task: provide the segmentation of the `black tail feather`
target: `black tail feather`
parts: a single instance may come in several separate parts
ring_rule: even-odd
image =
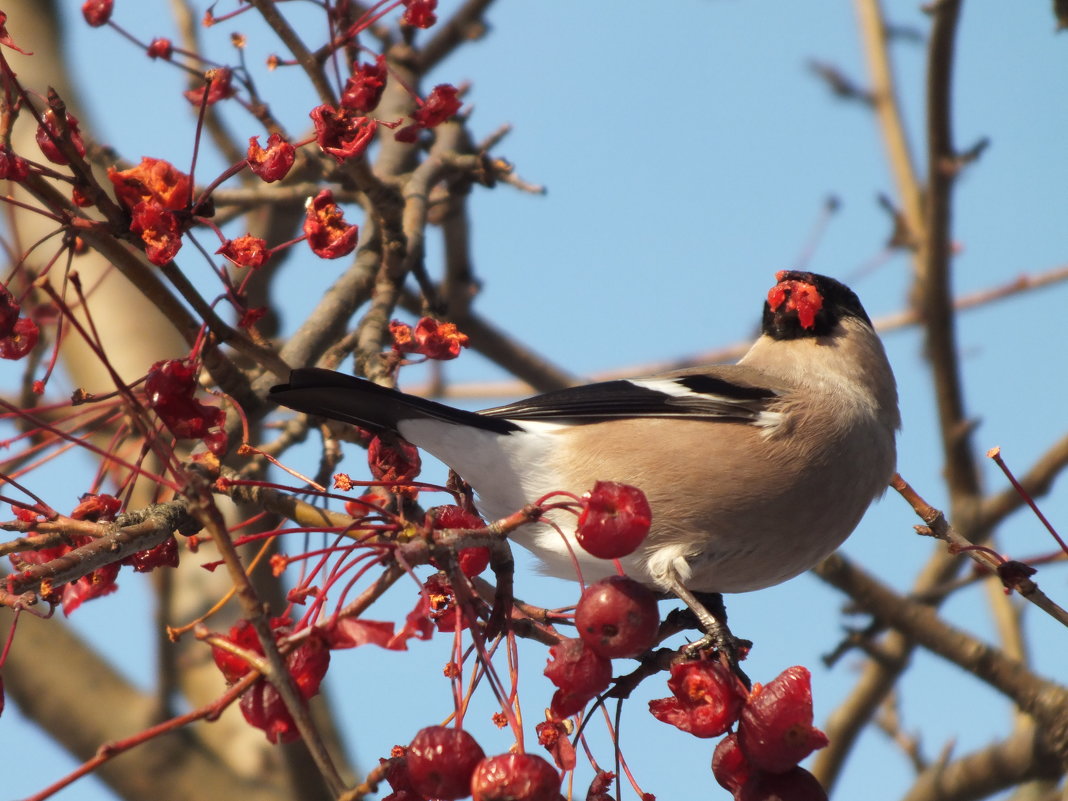
[[[501,433],[508,433],[517,429],[516,425],[506,420],[486,417],[477,413],[458,409],[382,386],[350,375],[318,368],[304,368],[291,371],[289,382],[271,388],[269,399],[281,405],[308,414],[350,423],[375,432],[390,430],[395,431],[399,423],[405,420],[429,418]]]

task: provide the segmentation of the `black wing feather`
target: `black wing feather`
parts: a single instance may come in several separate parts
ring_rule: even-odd
[[[480,412],[486,416],[522,421],[543,421],[570,424],[583,424],[630,417],[668,417],[741,421],[748,422],[755,420],[779,394],[775,390],[735,383],[718,377],[700,374],[648,379],[654,381],[675,382],[685,393],[677,396],[631,380],[616,380],[557,390]]]
[[[653,382],[675,382],[681,394],[672,394],[644,384],[640,380],[614,380],[558,390],[479,412],[466,411],[383,387],[353,376],[317,368],[292,370],[289,383],[272,387],[270,400],[301,412],[351,423],[376,432],[395,429],[403,420],[429,418],[503,434],[519,430],[522,421],[539,421],[566,424],[585,424],[632,417],[701,419],[752,423],[780,394],[774,389],[704,373],[686,372],[645,380]]]

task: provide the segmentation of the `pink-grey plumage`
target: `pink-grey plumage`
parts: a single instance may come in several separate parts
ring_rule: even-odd
[[[476,413],[457,409],[326,370],[295,369],[289,383],[272,389],[273,400],[294,409],[379,431],[393,430],[450,466],[474,488],[481,511],[491,519],[504,516],[550,492],[561,489],[582,495],[599,479],[633,484],[647,493],[653,516],[651,532],[640,550],[621,561],[628,575],[665,589],[707,592],[746,592],[782,582],[813,566],[840,545],[856,526],[870,503],[884,491],[895,468],[895,435],[900,423],[894,377],[884,351],[855,293],[833,279],[806,272],[783,271],[764,304],[763,333],[737,365],[717,365],[561,390]],[[568,545],[556,528],[541,522],[520,528],[511,538],[539,556],[550,574],[575,577]],[[574,515],[552,515],[570,542],[587,581],[615,572],[612,564],[585,554],[573,541]]]

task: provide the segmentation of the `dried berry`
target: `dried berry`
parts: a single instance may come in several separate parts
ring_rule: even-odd
[[[376,435],[369,444],[367,454],[369,468],[375,480],[383,482],[401,482],[413,480],[419,475],[421,468],[421,460],[417,448],[401,438],[396,436],[385,439]]]
[[[205,86],[183,92],[183,94],[193,106],[211,105],[234,95],[236,91],[232,85],[232,72],[229,68],[221,67],[209,71],[206,75],[207,82]]]
[[[239,267],[247,267],[255,269],[264,265],[271,254],[264,239],[247,235],[226,241],[216,252],[224,257]]]
[[[6,337],[13,333],[21,311],[20,305],[5,285],[0,284],[0,338]]]
[[[167,161],[149,157],[143,157],[139,165],[126,170],[108,169],[108,177],[113,185],[118,201],[130,212],[143,201],[154,200],[165,209],[173,211],[184,209],[191,203],[192,181],[190,176],[178,170]]]
[[[334,201],[332,192],[325,188],[314,198],[310,198],[306,205],[306,216],[303,226],[303,230],[313,251],[322,258],[332,259],[346,256],[355,249],[358,237],[358,226],[345,223],[343,212]]]
[[[738,719],[746,700],[746,690],[737,677],[719,662],[704,659],[672,664],[668,686],[674,697],[649,701],[650,711],[657,719],[702,738],[714,737],[724,733]]]
[[[132,566],[136,572],[149,572],[159,567],[177,567],[179,563],[179,557],[177,541],[174,536],[170,536],[154,547],[137,552],[122,560],[122,564]]]
[[[85,0],[82,6],[82,10],[83,16],[88,24],[93,27],[100,27],[108,22],[113,11],[114,0]]]
[[[55,111],[50,108],[45,110],[42,120],[36,131],[36,141],[45,157],[54,163],[61,165],[68,165],[68,159],[60,150],[56,143],[61,140],[69,142],[79,156],[84,156],[86,151],[80,134],[78,120],[68,112],[65,114],[66,132],[61,131]]]
[[[312,109],[310,113],[316,133],[316,140],[324,152],[328,153],[339,163],[361,156],[373,140],[378,124],[373,118],[364,116],[346,106],[334,107],[324,104]]]
[[[712,772],[718,783],[735,795],[748,779],[752,770],[738,744],[738,738],[735,732],[720,740],[715,749],[712,760]]]
[[[151,263],[161,266],[168,264],[180,250],[182,243],[182,227],[175,213],[166,209],[155,200],[146,200],[135,206],[132,212],[130,230],[141,238],[145,246],[145,254]]]
[[[401,18],[402,24],[420,28],[430,28],[438,19],[434,13],[437,5],[437,0],[403,0],[405,11]]]
[[[559,796],[560,776],[554,767],[541,757],[533,754],[521,753],[499,755],[485,759],[478,765],[473,775],[470,788],[474,801],[549,801]]]
[[[421,730],[413,739],[407,750],[408,769],[412,785],[416,791],[425,797],[447,801],[464,798],[470,794],[472,776],[477,766],[485,757],[484,752],[472,736],[464,730],[442,726],[431,726]]]
[[[280,135],[273,132],[268,138],[266,149],[259,146],[258,136],[250,137],[246,158],[248,164],[253,173],[266,182],[270,183],[284,178],[292,167],[295,160],[295,148]]]
[[[468,343],[468,337],[458,330],[457,326],[453,323],[443,322],[424,316],[417,324],[414,330],[414,337],[417,344],[417,351],[431,359],[446,360],[454,359],[460,354],[461,348],[466,347]]]
[[[264,731],[269,742],[273,744],[292,742],[300,738],[296,724],[274,686],[260,678],[241,697],[239,707],[247,722],[251,725]]]
[[[579,636],[594,651],[605,658],[634,657],[654,646],[659,628],[659,612],[655,595],[646,587],[632,579],[622,576],[612,576],[589,586],[583,594],[576,609],[575,622]]]
[[[460,110],[462,104],[458,97],[458,90],[450,84],[441,84],[434,87],[424,104],[411,115],[421,127],[429,128],[435,127],[448,119]]]
[[[793,666],[785,670],[773,680],[754,692],[742,712],[738,730],[739,744],[749,763],[763,771],[781,773],[791,769],[814,750],[824,747],[828,741],[824,733],[813,727],[813,708],[809,671],[802,666]]]
[[[387,77],[386,57],[379,55],[374,63],[366,63],[357,65],[354,69],[343,90],[340,100],[342,105],[357,112],[365,114],[375,109],[380,101]]]
[[[10,333],[0,339],[0,359],[11,360],[19,360],[28,354],[36,345],[39,339],[39,329],[36,323],[30,318],[22,317],[17,320]]]
[[[233,683],[237,681],[248,672],[250,668],[248,662],[230,651],[216,645],[212,645],[212,653],[214,661],[228,683]],[[257,653],[262,655],[262,648],[251,623],[247,620],[240,620],[236,625],[232,626],[226,639],[233,644],[245,650]]]
[[[23,180],[29,175],[29,167],[26,161],[12,151],[5,145],[0,145],[0,179],[6,179],[18,182]]]
[[[736,801],[827,801],[827,793],[815,777],[804,768],[795,767],[783,773],[775,773],[759,772],[750,778],[735,795]]]
[[[559,688],[552,698],[551,711],[560,718],[568,717],[580,711],[586,703],[608,687],[612,676],[611,662],[593,651],[581,639],[565,639],[550,648],[550,659],[543,673]]]
[[[168,60],[171,58],[173,51],[173,45],[169,39],[162,37],[156,37],[149,45],[146,51],[150,58],[154,59],[161,58]]]
[[[145,384],[145,393],[148,404],[156,413],[176,438],[202,439],[214,455],[220,456],[225,452],[227,441],[221,427],[225,421],[225,413],[222,409],[202,404],[194,398],[196,387],[195,375],[196,367],[192,362],[179,360],[165,360],[156,363],[150,368]]]

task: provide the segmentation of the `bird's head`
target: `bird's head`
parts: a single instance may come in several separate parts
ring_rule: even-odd
[[[781,340],[831,335],[844,317],[852,317],[861,320],[870,327],[872,323],[855,293],[837,280],[810,272],[783,270],[776,273],[777,283],[769,290],[763,313],[763,332],[774,339]]]

